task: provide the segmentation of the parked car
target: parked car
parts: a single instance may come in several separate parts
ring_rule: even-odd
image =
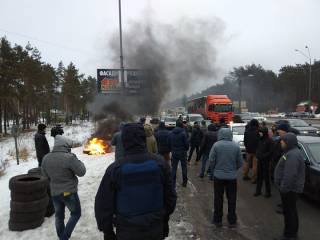
[[[290,127],[297,130],[298,131],[297,133],[298,135],[313,136],[320,136],[320,130],[317,128],[313,127],[303,120],[299,119],[283,119],[276,122],[276,125],[278,125],[282,123],[286,123],[290,125]]]
[[[261,115],[262,114],[256,113],[246,112],[248,113],[244,113],[240,114],[241,118],[242,121],[245,122],[249,122],[253,119],[255,119],[259,121],[260,123],[267,120],[266,117]]]
[[[320,137],[304,136],[298,136],[299,148],[303,154],[306,166],[306,177],[305,181],[304,194],[313,199],[320,201]]]
[[[189,123],[192,127],[194,124],[194,122],[198,122],[200,124],[201,121],[204,120],[203,116],[200,114],[188,114],[187,117]]]
[[[175,117],[170,116],[166,116],[161,120],[164,121],[165,125],[166,128],[170,130],[176,127],[176,122],[177,118]]]
[[[230,125],[230,128],[233,134],[233,141],[239,144],[241,151],[243,157],[245,158],[246,151],[244,143],[244,136],[246,123],[234,123]]]

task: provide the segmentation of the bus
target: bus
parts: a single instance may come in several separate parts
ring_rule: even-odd
[[[196,113],[200,114],[206,119],[207,119],[211,120],[215,122],[219,122],[221,120],[219,119],[224,119],[226,123],[230,123],[233,119],[234,116],[232,102],[228,97],[227,95],[207,95],[209,96],[205,96],[198,98],[190,100],[187,103],[187,107],[188,113]]]

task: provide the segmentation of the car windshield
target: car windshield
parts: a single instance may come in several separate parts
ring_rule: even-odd
[[[165,122],[176,122],[176,118],[174,117],[166,117],[165,120]]]
[[[190,116],[189,119],[190,122],[197,122],[195,121],[199,122],[203,120],[203,117],[201,116]]]
[[[244,135],[245,130],[245,126],[235,126],[233,127],[232,128],[233,134],[236,135]]]
[[[232,110],[232,105],[230,104],[211,104],[210,106],[209,104],[208,110],[211,112],[231,112]]]
[[[311,143],[307,144],[308,147],[314,160],[318,163],[320,163],[320,142],[318,143]]]
[[[289,120],[289,123],[291,127],[305,127],[309,126],[305,121],[298,119],[292,119],[294,120]]]

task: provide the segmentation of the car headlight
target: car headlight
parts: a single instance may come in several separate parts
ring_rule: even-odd
[[[302,134],[308,134],[310,132],[306,131],[302,131]]]
[[[320,130],[318,130],[317,129],[316,134],[320,135]]]

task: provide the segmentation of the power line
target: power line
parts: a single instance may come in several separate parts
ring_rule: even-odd
[[[25,38],[29,40],[31,40],[44,43],[45,44],[53,46],[58,48],[62,48],[71,51],[75,51],[79,53],[86,54],[86,55],[90,53],[90,51],[85,51],[78,49],[70,47],[57,43],[52,42],[45,40],[34,37],[20,33],[6,30],[7,29],[0,28],[0,32],[3,32],[7,34],[10,34],[18,36]]]

